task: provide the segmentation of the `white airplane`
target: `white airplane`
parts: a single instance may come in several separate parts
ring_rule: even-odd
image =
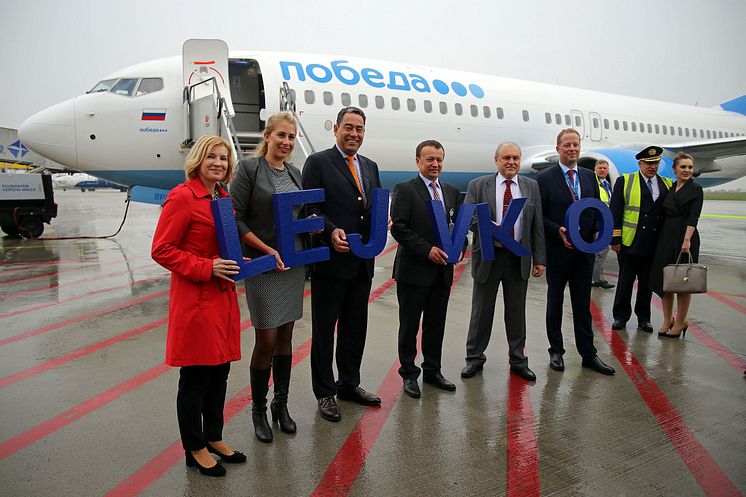
[[[72,189],[79,189],[82,191],[93,191],[102,188],[109,188],[127,191],[126,186],[110,182],[85,173],[60,173],[58,174],[53,174],[52,183],[54,188],[63,190]]]
[[[363,109],[368,116],[363,153],[378,162],[383,184],[388,187],[414,174],[414,148],[423,139],[436,139],[445,145],[447,159],[443,178],[465,190],[469,179],[494,171],[493,153],[498,142],[513,141],[523,147],[522,174],[535,174],[557,161],[555,142],[558,131],[569,126],[578,130],[583,140],[580,166],[592,168],[597,159],[609,160],[611,177],[638,169],[634,154],[651,144],[663,146],[666,153],[659,172],[672,178],[671,159],[680,150],[695,156],[697,182],[705,186],[721,184],[746,175],[746,95],[710,109],[472,73],[368,59],[296,53],[230,52],[222,40],[187,40],[181,56],[160,59],[122,69],[97,82],[88,92],[46,109],[28,118],[18,130],[23,143],[38,153],[67,166],[123,185],[134,186],[133,199],[161,203],[167,190],[184,180],[183,164],[190,145],[203,133],[221,134],[230,140],[239,154],[247,153],[260,140],[265,117],[283,109],[294,111],[301,124],[294,159],[300,165],[308,154],[333,145],[332,124],[341,106],[354,105]]]

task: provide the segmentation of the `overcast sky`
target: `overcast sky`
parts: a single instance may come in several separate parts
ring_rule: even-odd
[[[110,72],[140,62],[181,53],[182,41],[191,38],[223,38],[231,49],[316,52],[368,57],[471,71],[683,103],[713,106],[746,93],[746,65],[743,61],[746,44],[746,0],[631,0],[615,2],[570,0],[496,1],[386,0],[347,2],[286,0],[192,1],[107,2],[76,0],[3,0],[0,10],[3,19],[0,37],[4,73],[0,80],[0,126],[15,128],[32,113],[83,92]]]

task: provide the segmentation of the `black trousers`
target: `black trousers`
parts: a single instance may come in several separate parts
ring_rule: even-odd
[[[360,370],[367,332],[368,302],[372,282],[362,260],[358,272],[352,279],[329,278],[313,273],[311,278],[312,334],[311,362],[312,386],[316,398],[334,396],[338,390],[350,390],[360,385]],[[333,369],[335,324],[337,329],[336,360],[338,379],[335,383]]]
[[[642,256],[625,253],[623,247],[617,255],[619,266],[619,276],[613,306],[613,314],[614,320],[627,322],[631,316],[632,311],[631,300],[635,278],[637,280],[637,292],[634,310],[639,323],[649,323],[651,316],[651,307],[652,291],[649,284],[653,256]]]
[[[595,256],[564,248],[552,246],[547,249],[566,251],[561,258],[550,260],[546,270],[546,277],[548,285],[547,297],[546,325],[548,340],[550,345],[549,352],[564,354],[562,329],[564,295],[565,287],[569,286],[576,346],[581,357],[588,358],[595,356],[597,351],[593,343],[593,333],[590,309],[591,291],[591,282]]]
[[[211,366],[187,366],[180,368],[180,374],[177,398],[177,414],[179,427],[183,448],[188,451],[195,451],[205,448],[207,441],[222,441],[222,432],[224,424],[223,412],[227,387],[227,379],[230,369],[230,362],[219,365]]]
[[[400,364],[399,373],[401,377],[415,379],[419,377],[420,368],[415,365],[415,360],[417,353],[417,336],[422,316],[422,350],[423,358],[422,369],[426,375],[434,375],[440,372],[445,323],[450,292],[449,286],[445,285],[440,274],[431,286],[420,286],[397,282],[397,295],[399,306],[398,352]]]

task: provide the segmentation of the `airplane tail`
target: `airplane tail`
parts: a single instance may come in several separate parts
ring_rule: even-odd
[[[746,94],[726,102],[723,103],[719,106],[724,110],[734,112],[744,115],[746,115]]]

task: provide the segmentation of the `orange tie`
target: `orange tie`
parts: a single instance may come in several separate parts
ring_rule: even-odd
[[[365,198],[364,192],[354,164],[354,156],[347,156],[348,165],[349,169],[352,175],[363,198]]]

